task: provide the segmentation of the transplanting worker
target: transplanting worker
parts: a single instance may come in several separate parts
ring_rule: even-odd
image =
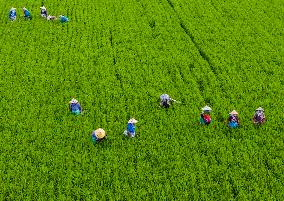
[[[99,142],[101,142],[107,138],[107,136],[105,132],[102,128],[100,128],[96,129],[96,130],[92,132],[92,140],[93,144],[95,144]]]
[[[31,20],[32,18],[32,17],[29,10],[28,11],[25,7],[23,8],[22,9],[24,14],[24,18],[27,20]]]
[[[70,103],[69,108],[72,114],[78,115],[82,113],[82,109],[79,102],[74,97],[69,103],[69,105]]]
[[[47,18],[47,20],[56,20],[57,19],[56,16],[54,16],[48,15]]]
[[[258,108],[257,108],[255,113],[253,117],[253,123],[256,125],[260,125],[264,123],[265,123],[266,119],[264,112],[264,109],[260,107]]]
[[[203,109],[202,107],[202,113],[200,115],[200,124],[203,125],[209,125],[211,123],[211,119],[210,114],[212,110],[209,106],[206,105]]]
[[[172,100],[168,94],[162,94],[160,97],[161,101],[160,99],[160,105],[165,108],[169,108],[170,105]]]
[[[69,19],[65,16],[61,15],[60,14],[59,19],[61,23],[65,23],[69,21]]]
[[[41,11],[41,15],[43,18],[47,18],[48,17],[47,8],[46,10],[45,6],[41,6],[43,7],[40,7]]]
[[[240,123],[239,119],[238,114],[234,109],[230,114],[229,112],[228,125],[230,128],[235,128],[239,127]]]
[[[135,137],[136,131],[135,133],[136,128],[135,125],[138,121],[133,118],[131,118],[128,122],[127,126],[127,130],[124,131],[124,135],[125,135],[131,138]]]
[[[180,102],[175,100],[171,98],[170,97],[168,94],[163,94],[160,96],[161,102],[160,100],[160,105],[165,108],[169,108],[169,107],[172,101],[173,102],[180,103]]]
[[[9,19],[12,21],[16,20],[16,8],[12,7],[9,12]]]

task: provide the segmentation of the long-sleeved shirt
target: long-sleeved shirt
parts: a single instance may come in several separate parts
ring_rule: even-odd
[[[128,123],[127,127],[127,131],[130,133],[135,133],[135,125],[132,123]]]
[[[69,20],[67,17],[63,16],[60,17],[60,22],[64,23],[62,22],[68,22]]]
[[[240,123],[239,120],[238,116],[232,115],[230,115],[228,119],[229,122],[235,122],[239,124]]]
[[[47,17],[48,16],[47,11],[46,9],[41,9],[41,15]]]
[[[11,10],[9,13],[9,18],[11,19],[16,18],[16,11],[15,10]]]
[[[31,15],[29,11],[28,10],[24,10],[24,16],[26,17],[30,17]]]
[[[74,112],[78,110],[81,112],[82,112],[82,109],[79,103],[71,103],[70,105],[70,109],[73,113]]]
[[[209,114],[200,113],[202,114],[200,115],[204,122],[205,123],[209,124],[211,122],[211,118]]]
[[[263,122],[265,120],[265,116],[263,112],[256,112],[253,119],[254,119],[255,122]]]

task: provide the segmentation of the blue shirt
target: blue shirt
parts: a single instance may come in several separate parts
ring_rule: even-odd
[[[81,107],[79,103],[71,103],[70,105],[70,109],[73,113],[74,112],[78,110],[81,111]]]
[[[61,22],[68,22],[69,20],[67,17],[63,16],[61,16],[60,19]]]
[[[16,11],[15,10],[11,10],[9,13],[9,17],[12,18],[16,17]]]
[[[30,17],[30,12],[27,10],[25,10],[24,13],[25,17]]]
[[[130,133],[135,133],[135,127],[133,123],[128,123],[127,127],[127,131]]]

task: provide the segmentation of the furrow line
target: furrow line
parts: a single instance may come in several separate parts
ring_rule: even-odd
[[[179,15],[175,9],[173,4],[171,0],[167,0],[168,3],[171,8],[172,8],[176,15],[179,21],[180,26],[188,37],[189,37],[198,51],[200,55],[208,64],[212,72],[216,75],[217,75],[217,73],[216,69],[211,61],[209,57],[206,53],[199,45],[196,41],[193,35],[190,31],[186,26]]]

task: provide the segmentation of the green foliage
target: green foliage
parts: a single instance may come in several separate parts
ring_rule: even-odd
[[[42,20],[39,13],[41,2],[27,1],[4,1],[0,6],[0,76],[1,99],[0,116],[0,200],[7,200],[282,200],[284,196],[283,141],[283,116],[281,108],[284,108],[283,94],[283,3],[279,0],[268,1],[260,0],[239,1],[147,0],[64,1],[52,0],[43,2],[51,15],[65,14],[71,21],[65,24]],[[207,127],[199,126],[200,109],[208,103],[212,108],[213,124]],[[254,127],[251,122],[254,111],[259,105],[265,109],[268,123],[261,127]],[[163,92],[182,102],[166,110],[160,109],[156,100]],[[229,112],[235,109],[240,113],[241,127],[230,131],[225,122]],[[123,134],[130,116],[138,119],[137,136],[133,139],[126,139]],[[103,127],[109,136],[107,140],[94,146],[90,139],[92,130]],[[84,114],[80,116],[72,116],[68,110],[68,102],[75,96],[83,106]],[[32,13],[33,19],[27,22],[21,18],[21,6],[26,6]],[[7,18],[7,13],[12,6],[17,8],[18,18],[12,23]]]

